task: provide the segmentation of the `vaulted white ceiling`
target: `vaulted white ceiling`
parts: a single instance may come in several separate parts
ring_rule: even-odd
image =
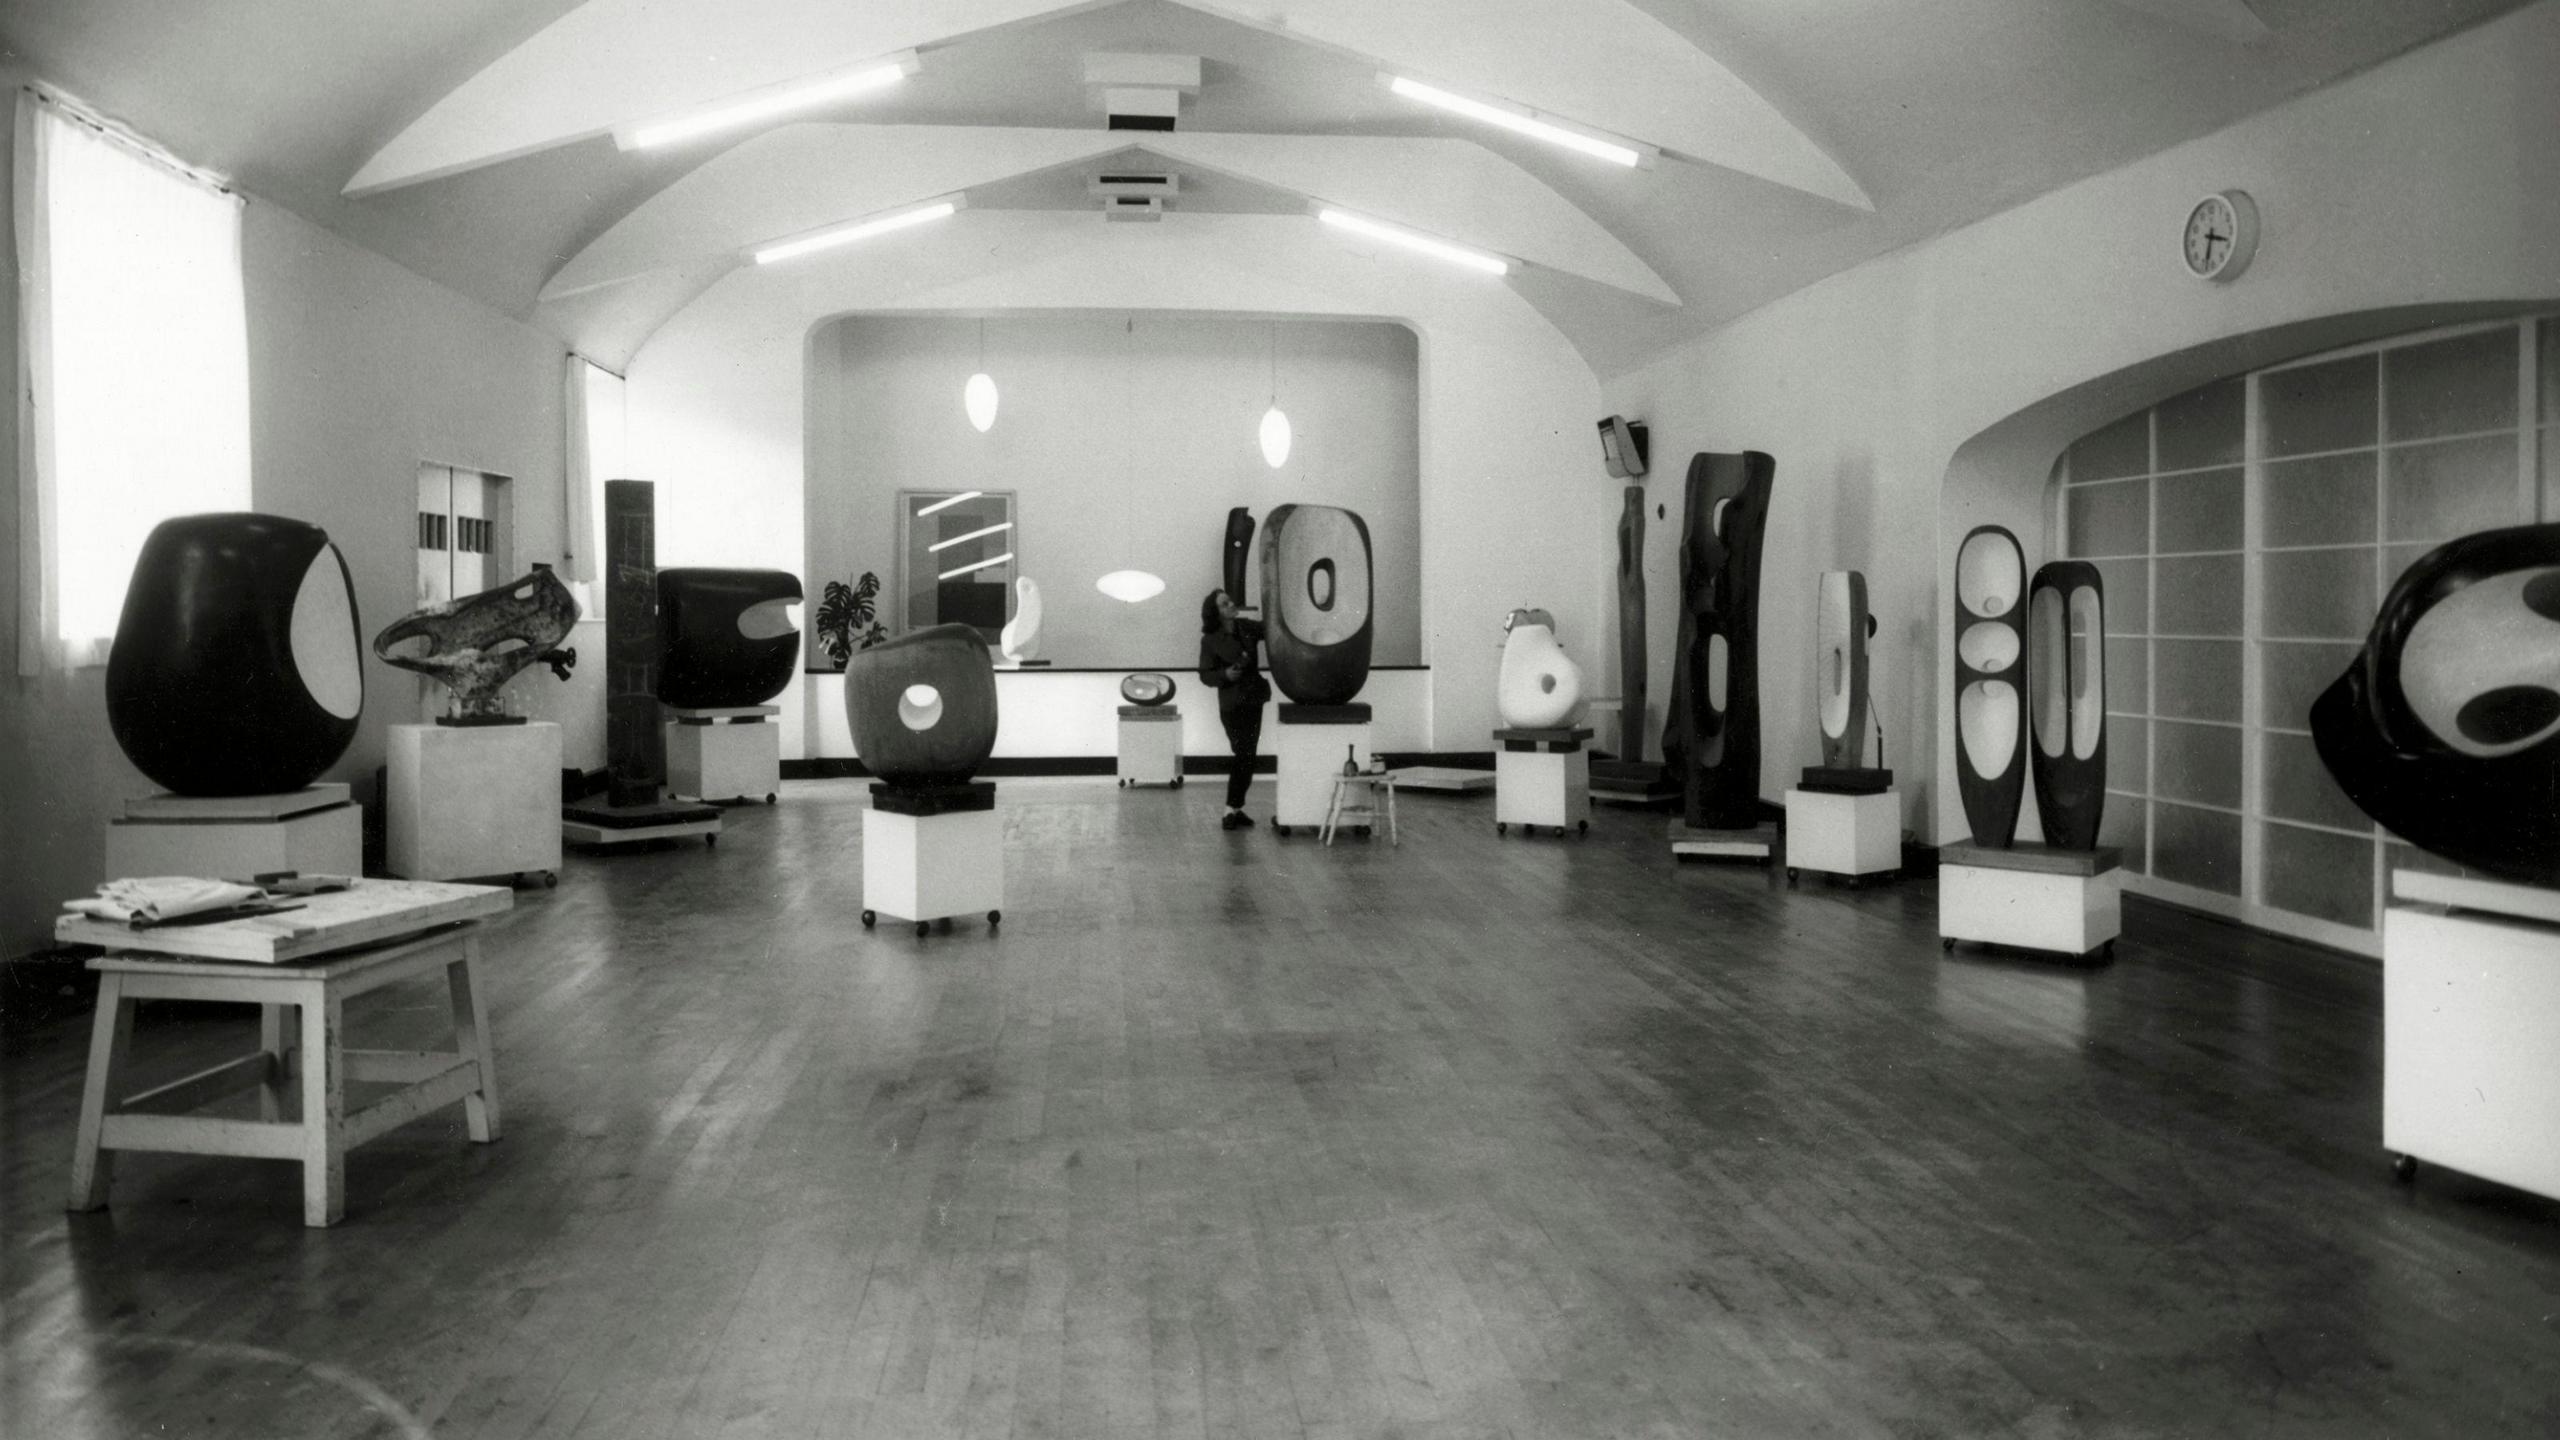
[[[0,37],[17,63],[262,196],[609,360],[620,359],[735,265],[744,246],[943,193],[965,194],[968,216],[1019,210],[1100,213],[1084,182],[1099,166],[1143,164],[1183,175],[1168,226],[1233,212],[1304,217],[1315,201],[1360,210],[1520,261],[1501,281],[1542,312],[1605,375],[1824,275],[2199,134],[2521,1],[2517,0],[1388,0],[338,0],[0,0]],[[893,89],[663,151],[623,152],[611,132],[727,97],[912,50],[918,73]],[[1173,133],[1111,132],[1081,69],[1087,52],[1200,55],[1203,81]],[[1660,158],[1629,171],[1417,105],[1384,89],[1381,74],[1398,73],[1641,142]],[[1307,245],[1333,244],[1305,219]]]

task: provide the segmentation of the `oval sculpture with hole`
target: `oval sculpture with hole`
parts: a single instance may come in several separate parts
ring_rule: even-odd
[[[1271,679],[1283,694],[1301,705],[1350,704],[1366,682],[1372,650],[1374,589],[1371,545],[1365,521],[1355,512],[1331,506],[1287,504],[1272,509],[1264,524],[1260,555],[1266,654]]]
[[[1523,729],[1550,729],[1572,724],[1581,708],[1583,681],[1581,668],[1567,656],[1554,634],[1551,614],[1541,609],[1514,609],[1505,620],[1506,635],[1498,677],[1497,694],[1499,714],[1507,726]]]
[[[997,693],[990,652],[974,626],[945,624],[921,629],[852,653],[844,672],[844,705],[857,756],[876,778],[895,788],[918,789],[964,784],[993,751],[998,723]]]

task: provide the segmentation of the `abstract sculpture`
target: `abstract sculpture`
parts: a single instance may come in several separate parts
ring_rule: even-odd
[[[2033,688],[2031,766],[2045,845],[2072,850],[2095,849],[2105,800],[2106,766],[2105,685],[2103,580],[2095,567],[2083,561],[2056,561],[2039,567],[2029,588],[2027,683]]]
[[[1673,689],[1663,743],[1667,769],[1682,779],[1686,825],[1694,829],[1749,829],[1760,824],[1757,653],[1759,570],[1775,460],[1764,452],[1694,455],[1686,477],[1680,575],[1682,600]]]
[[[993,751],[999,717],[992,662],[976,627],[948,623],[922,629],[853,653],[845,671],[844,705],[855,748],[863,764],[891,789],[916,791],[962,787]]]
[[[1827,571],[1819,577],[1816,615],[1818,715],[1822,767],[1841,770],[1863,768],[1870,713],[1868,641],[1875,624],[1868,610],[1863,574],[1855,571]]]
[[[1270,677],[1288,698],[1306,706],[1351,704],[1367,679],[1372,645],[1373,568],[1367,525],[1357,513],[1335,507],[1291,504],[1274,508],[1264,526],[1261,552],[1262,610]]]
[[[2320,757],[2347,796],[2390,832],[2460,864],[2528,885],[2560,886],[2560,650],[2560,523],[2489,530],[2452,541],[2423,556],[2391,587],[2362,652],[2311,707],[2309,722]]]
[[[1172,699],[1176,691],[1175,681],[1169,676],[1161,673],[1144,672],[1125,676],[1119,687],[1122,699],[1130,705],[1150,708],[1164,705]]]
[[[1581,708],[1582,675],[1579,667],[1567,657],[1554,635],[1551,614],[1539,609],[1514,609],[1505,619],[1506,636],[1498,678],[1498,709],[1505,726],[1520,729],[1550,729],[1570,725]]]
[[[800,662],[802,640],[787,611],[805,597],[799,579],[787,572],[759,569],[671,568],[658,571],[659,700],[679,709],[753,708],[783,691]]]
[[[664,741],[656,689],[659,642],[655,618],[656,584],[654,482],[610,479],[605,483],[606,563],[608,804],[617,809],[658,804],[665,777]]]
[[[1999,526],[1982,526],[1968,533],[1957,554],[1953,628],[1957,706],[1956,759],[1959,792],[1975,845],[2006,849],[2014,839],[2025,776],[2022,671],[2024,655],[2023,605],[2026,575],[2023,554],[2013,534]]]
[[[1645,591],[1643,570],[1645,525],[1644,493],[1640,485],[1625,488],[1618,530],[1618,589],[1621,687],[1621,761],[1640,762],[1642,758],[1648,667]]]
[[[171,518],[154,527],[141,548],[125,597],[105,676],[108,725],[123,751],[143,773],[175,794],[197,796],[272,794],[302,789],[341,757],[354,736],[364,697],[356,603],[345,563],[324,530],[300,521],[256,513],[217,513]]]
[[[575,599],[547,565],[536,563],[529,574],[510,583],[415,611],[386,627],[372,642],[376,656],[398,667],[424,674],[450,687],[453,713],[443,723],[474,724],[522,723],[522,717],[507,715],[499,692],[515,675],[538,661],[549,664],[558,678],[565,680],[576,659],[575,651],[557,649],[580,616]]]
[[[1000,635],[1000,646],[1007,659],[1017,666],[1037,658],[1044,614],[1040,591],[1036,583],[1027,576],[1018,576],[1015,582],[1017,600],[1014,618],[1005,624]]]
[[[1228,514],[1222,558],[1222,589],[1240,606],[1244,606],[1250,596],[1246,584],[1255,526],[1250,510],[1246,507],[1234,507]]]

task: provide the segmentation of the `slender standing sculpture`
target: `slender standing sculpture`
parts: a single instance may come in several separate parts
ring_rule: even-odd
[[[1373,567],[1366,523],[1354,512],[1336,507],[1288,504],[1273,509],[1263,529],[1261,565],[1269,674],[1283,694],[1301,705],[1351,704],[1366,680],[1372,648]]]
[[[1017,576],[1015,583],[1017,598],[1014,618],[1006,623],[1000,633],[1000,648],[1008,660],[1017,666],[1037,659],[1045,611],[1040,591],[1036,583],[1028,576]]]
[[[1828,571],[1820,576],[1817,600],[1817,673],[1821,763],[1824,768],[1844,770],[1863,768],[1871,705],[1867,645],[1875,624],[1868,609],[1864,576],[1858,571]]]
[[[851,735],[862,763],[891,791],[926,792],[965,789],[976,770],[992,753],[999,718],[992,660],[976,628],[963,624],[943,624],[920,629],[851,654],[845,672],[844,704]]]
[[[657,571],[659,664],[658,699],[681,710],[755,707],[783,691],[799,663],[801,637],[788,616],[788,607],[804,599],[799,578],[775,569],[671,568]]]
[[[2456,862],[2522,884],[2560,888],[2560,657],[2560,523],[2483,531],[2448,543],[2422,557],[2390,588],[2362,652],[2311,707],[2309,721],[2323,763],[2350,799],[2392,833]]]
[[[658,711],[657,678],[659,651],[654,523],[654,482],[624,479],[605,482],[607,586],[607,751],[610,805],[617,807],[647,806],[658,802],[665,775],[663,739]]]
[[[1541,609],[1514,609],[1505,619],[1506,638],[1498,678],[1498,710],[1505,726],[1517,729],[1552,729],[1573,724],[1582,700],[1582,671],[1565,653],[1554,636],[1552,615]]]
[[[300,790],[336,762],[355,735],[364,696],[356,600],[343,558],[321,528],[279,516],[242,512],[175,517],[157,524],[143,543],[125,597],[104,680],[109,730],[138,769],[171,792],[191,796],[274,794]]]
[[[1681,558],[1682,607],[1670,714],[1663,741],[1666,765],[1682,779],[1686,822],[1691,828],[1748,829],[1760,824],[1757,677],[1757,616],[1761,552],[1775,459],[1762,451],[1694,455],[1686,477]]]
[[[1248,565],[1251,555],[1255,524],[1248,507],[1233,507],[1228,514],[1222,558],[1222,587],[1231,599],[1241,607],[1245,605],[1251,593],[1247,588]]]
[[[373,641],[373,653],[390,664],[424,674],[450,687],[452,712],[438,723],[464,726],[523,723],[525,717],[507,714],[500,691],[520,672],[537,662],[550,664],[556,677],[565,681],[577,658],[575,651],[557,648],[580,617],[575,598],[548,565],[536,562],[528,574],[508,584],[417,610],[386,627]]]
[[[2033,689],[2031,766],[2044,842],[2049,846],[2078,851],[2096,848],[2106,789],[2105,631],[2102,577],[2093,565],[2076,561],[2055,561],[2039,567],[2032,581],[2027,611],[2030,643],[2027,678]]]
[[[1642,760],[1648,666],[1643,565],[1645,528],[1644,493],[1641,486],[1626,486],[1618,529],[1618,598],[1619,602],[1621,690],[1620,729],[1621,761],[1638,762]]]
[[[1966,535],[1957,555],[1954,606],[1954,663],[1957,700],[1957,775],[1959,791],[1975,845],[2004,849],[2012,844],[2023,791],[2025,734],[2021,677],[2024,648],[2023,608],[2025,573],[2023,553],[2012,532],[1998,526],[1981,526]]]

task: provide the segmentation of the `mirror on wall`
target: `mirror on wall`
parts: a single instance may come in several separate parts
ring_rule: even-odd
[[[977,629],[985,643],[998,644],[1019,567],[1014,493],[1009,491],[901,490],[897,500],[898,629],[901,633],[936,624],[963,623]]]

